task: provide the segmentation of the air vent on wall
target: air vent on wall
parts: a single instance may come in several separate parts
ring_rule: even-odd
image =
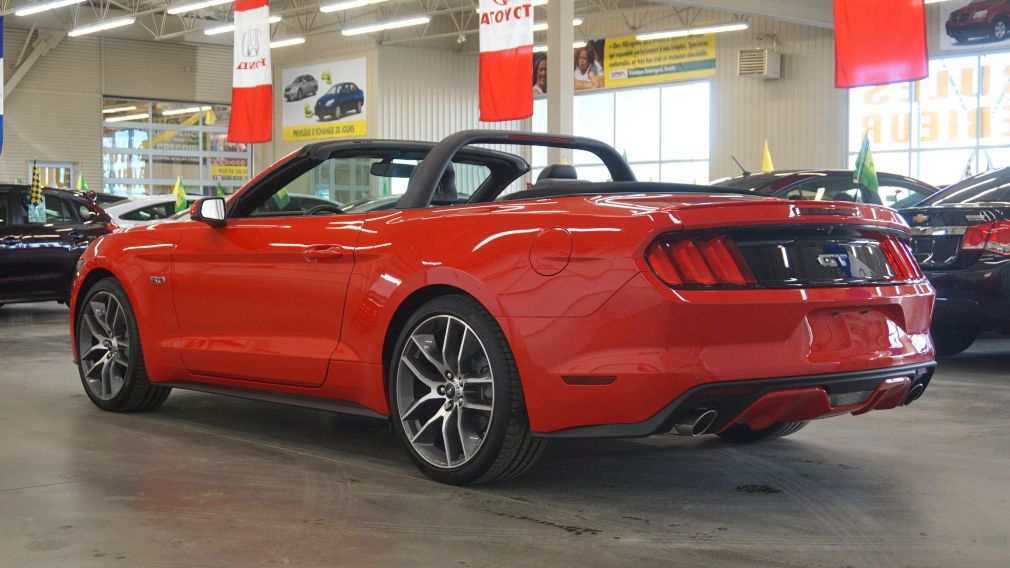
[[[739,51],[738,56],[738,75],[742,77],[746,77],[769,80],[779,79],[781,70],[781,53],[776,51],[758,48],[759,49],[744,49]]]

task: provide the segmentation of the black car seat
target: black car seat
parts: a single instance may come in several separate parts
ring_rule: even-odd
[[[436,188],[431,201],[431,205],[439,205],[454,204],[458,202],[459,197],[455,181],[456,177],[453,165],[449,162]]]
[[[536,183],[538,185],[545,180],[577,180],[577,172],[574,166],[563,164],[552,164],[543,169],[537,178]]]

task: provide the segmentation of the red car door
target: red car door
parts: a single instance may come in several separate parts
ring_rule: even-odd
[[[199,222],[190,222],[191,227],[184,230],[173,258],[172,282],[175,305],[182,335],[176,343],[187,369],[193,374],[303,386],[320,386],[340,336],[344,300],[353,266],[353,249],[365,215],[302,216],[298,216],[230,219],[224,227],[215,227]]]

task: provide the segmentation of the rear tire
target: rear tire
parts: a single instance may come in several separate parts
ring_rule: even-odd
[[[517,476],[531,467],[546,446],[546,441],[531,435],[519,374],[506,338],[496,321],[478,302],[463,294],[437,297],[421,306],[410,318],[399,335],[388,369],[389,403],[394,433],[418,469],[435,481],[457,485],[498,481]]]
[[[1010,26],[1010,20],[1004,17],[999,17],[993,23],[990,36],[993,41],[1001,41],[1007,38],[1008,34],[1008,26]]]
[[[94,285],[82,301],[76,327],[76,338],[79,357],[78,366],[84,390],[93,403],[104,411],[127,412],[150,410],[162,404],[171,392],[171,388],[153,384],[148,380],[136,318],[127,296],[119,283],[113,278],[105,278]]]
[[[776,423],[769,427],[759,430],[754,430],[745,424],[740,424],[734,425],[722,432],[717,434],[724,440],[731,443],[752,443],[784,437],[792,434],[798,431],[807,425],[808,421],[798,421],[800,422]]]
[[[979,331],[978,328],[968,326],[948,324],[947,325],[935,324],[931,329],[937,356],[951,356],[956,355],[964,351],[970,347],[976,338]]]

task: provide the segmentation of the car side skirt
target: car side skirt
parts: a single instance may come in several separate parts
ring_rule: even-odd
[[[362,405],[353,402],[333,399],[296,395],[271,391],[257,390],[183,381],[158,382],[157,385],[247,399],[329,411],[385,420],[389,418]]]

